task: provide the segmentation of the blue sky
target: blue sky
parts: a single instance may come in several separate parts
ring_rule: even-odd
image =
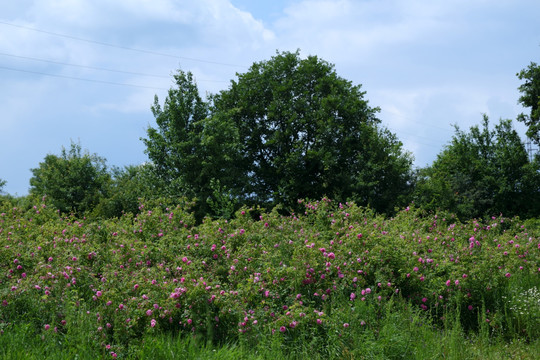
[[[414,155],[416,167],[430,164],[452,137],[454,123],[465,129],[481,122],[483,112],[490,116],[492,124],[502,117],[514,119],[523,109],[517,104],[519,80],[515,75],[532,61],[540,62],[540,3],[536,0],[459,0],[445,1],[423,0],[270,0],[266,1],[236,0],[22,0],[3,2],[0,6],[0,178],[7,181],[4,191],[14,195],[27,195],[32,168],[36,168],[47,154],[58,154],[73,141],[89,151],[106,158],[109,166],[139,164],[147,160],[141,139],[155,122],[150,109],[155,94],[163,101],[172,83],[171,74],[178,68],[195,73],[201,94],[226,89],[237,72],[244,73],[253,62],[269,59],[277,51],[301,51],[301,56],[316,55],[335,65],[338,74],[356,84],[361,84],[371,105],[381,107],[380,120],[404,143],[404,147]],[[514,123],[516,129],[524,135],[523,124]]]

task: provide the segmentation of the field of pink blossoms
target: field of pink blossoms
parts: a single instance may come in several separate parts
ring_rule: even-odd
[[[217,344],[238,343],[254,345],[274,336],[283,344],[306,343],[316,351],[333,346],[353,349],[357,342],[382,336],[384,319],[388,319],[393,308],[408,311],[435,329],[442,329],[448,321],[458,321],[464,332],[486,331],[491,336],[518,337],[526,341],[536,341],[540,334],[540,231],[530,230],[518,219],[493,217],[487,221],[474,220],[463,223],[447,214],[427,214],[413,208],[401,210],[394,218],[385,218],[352,204],[340,204],[324,199],[318,202],[305,202],[305,212],[288,216],[246,208],[239,210],[233,220],[207,220],[198,226],[185,208],[141,205],[139,214],[112,220],[92,220],[62,217],[44,202],[27,209],[0,208],[0,337],[11,331],[16,324],[25,324],[45,340],[49,337],[58,339],[76,328],[84,328],[92,345],[114,357],[137,345],[141,338],[155,333],[194,337]]]

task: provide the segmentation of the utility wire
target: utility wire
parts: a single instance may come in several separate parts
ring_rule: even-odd
[[[134,72],[112,69],[90,66],[77,64],[67,63],[44,59],[37,58],[17,55],[5,53],[0,52],[0,55],[5,56],[17,58],[30,60],[44,62],[61,65],[68,66],[84,68],[103,71],[121,73],[141,76],[161,78],[170,78],[170,76],[159,75],[149,74]]]
[[[13,24],[8,22],[0,21],[0,24],[10,26],[42,33],[46,34],[85,42],[110,47],[126,50],[143,53],[167,57],[186,60],[217,65],[233,67],[237,67],[248,68],[244,65],[232,64],[193,58],[186,57],[142,49],[128,47],[87,39],[69,35],[52,32],[25,26]]]
[[[49,63],[67,66],[77,67],[110,72],[129,74],[133,75],[151,77],[161,78],[165,78],[169,79],[172,76],[157,75],[153,74],[149,74],[112,69],[91,66],[76,64],[60,62],[52,60],[43,59],[32,57],[23,56],[5,53],[0,52],[0,56],[5,56],[24,59]],[[204,82],[220,82],[225,83],[229,81],[221,80],[197,79],[195,81]]]
[[[0,64],[0,69],[12,71],[28,73],[61,78],[76,80],[90,82],[122,86],[142,88],[152,89],[159,90],[168,90],[168,89],[157,87],[148,86],[132,84],[124,83],[120,83],[108,81],[90,79],[70,76],[40,72],[20,69],[2,66]]]

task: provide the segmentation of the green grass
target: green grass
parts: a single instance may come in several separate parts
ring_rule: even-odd
[[[322,352],[315,352],[308,342],[288,342],[280,337],[270,337],[251,347],[237,343],[214,346],[196,338],[173,336],[169,334],[149,334],[118,353],[118,359],[267,359],[446,359],[540,359],[540,340],[528,344],[522,340],[508,341],[501,337],[484,339],[481,335],[465,334],[457,321],[451,321],[445,329],[439,330],[430,325],[423,316],[413,315],[408,311],[398,310],[383,321],[378,331],[351,333],[347,342],[340,341],[334,347]],[[0,337],[0,359],[88,359],[113,358],[110,352],[115,350],[114,346],[108,350],[86,341],[85,332],[90,329],[81,328],[79,333],[73,334],[50,333],[46,335],[36,333],[29,325],[13,325],[6,329]],[[318,339],[318,341],[326,341],[329,339]]]

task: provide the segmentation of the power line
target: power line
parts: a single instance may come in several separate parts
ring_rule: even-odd
[[[171,76],[158,75],[135,72],[126,71],[122,70],[105,68],[85,65],[76,64],[60,62],[52,60],[42,59],[33,57],[23,56],[5,53],[0,52],[0,56],[5,56],[24,59],[49,63],[67,66],[83,68],[102,71],[127,74],[150,77],[163,78],[171,79]],[[229,81],[221,80],[197,79],[198,82],[220,82],[225,83]],[[21,71],[26,72],[28,71],[13,69],[16,71]],[[43,72],[39,74],[44,74]]]
[[[0,24],[10,26],[42,33],[54,36],[61,37],[84,42],[110,47],[126,50],[143,53],[154,55],[167,57],[192,61],[217,65],[233,67],[237,67],[248,68],[244,65],[232,64],[187,57],[180,56],[164,53],[149,50],[134,48],[112,44],[78,37],[69,35],[52,32],[25,26],[13,24],[8,22],[0,21]]]
[[[26,70],[2,66],[0,64],[0,69],[19,72],[55,77],[69,79],[82,81],[98,83],[113,85],[122,86],[151,89],[158,90],[168,90],[168,89],[157,87],[148,86],[132,84],[124,83],[120,83],[108,81],[91,79],[62,75]]]
[[[91,66],[76,64],[60,62],[51,60],[37,58],[17,55],[5,53],[0,53],[0,55],[5,56],[17,58],[43,62],[61,65],[68,66],[84,68],[103,71],[121,73],[141,76],[161,78],[170,78],[170,76],[159,75],[149,74],[119,70]]]

